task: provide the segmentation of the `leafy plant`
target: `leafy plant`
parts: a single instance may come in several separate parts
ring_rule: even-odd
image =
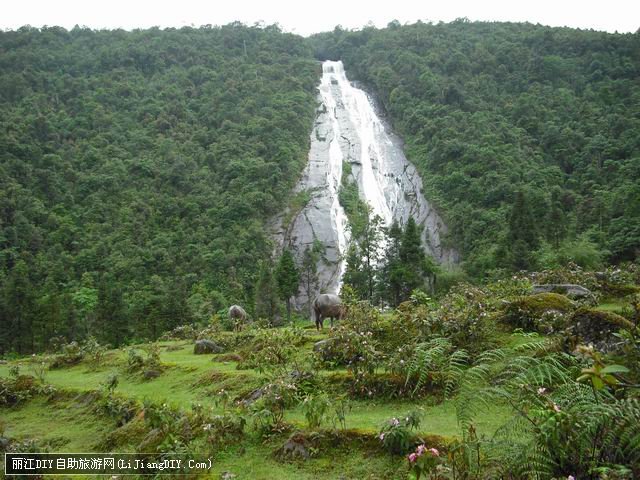
[[[394,417],[384,423],[378,436],[385,450],[392,454],[403,454],[414,444],[415,440],[412,431],[417,430],[421,422],[422,414],[417,411],[411,411],[403,417],[398,418]]]
[[[304,398],[302,402],[302,409],[308,425],[312,429],[319,428],[322,423],[326,421],[332,405],[327,393],[322,393],[317,395],[310,395]]]
[[[414,386],[413,390],[414,394],[427,385],[442,389],[443,396],[448,397],[453,394],[467,364],[469,357],[465,350],[455,350],[450,340],[439,337],[424,343],[418,344],[415,348],[411,358],[406,364],[406,384],[412,383]]]

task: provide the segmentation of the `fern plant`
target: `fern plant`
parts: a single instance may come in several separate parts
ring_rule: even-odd
[[[487,406],[500,402],[511,407],[515,415],[499,429],[491,440],[482,445],[483,471],[492,471],[499,477],[542,479],[571,476],[589,479],[601,478],[602,472],[616,472],[617,478],[636,478],[640,473],[640,402],[635,398],[621,398],[613,382],[599,389],[577,381],[588,359],[550,350],[547,342],[529,342],[515,348],[503,348],[485,352],[461,375],[456,405],[458,420],[465,431],[472,429],[475,420]]]
[[[444,397],[450,397],[456,390],[458,382],[467,366],[469,357],[466,351],[461,349],[455,350],[450,340],[446,338],[439,337],[426,342],[418,344],[415,348],[406,368],[406,378],[405,385],[413,384],[413,390],[414,394],[426,386],[430,385],[442,389]]]

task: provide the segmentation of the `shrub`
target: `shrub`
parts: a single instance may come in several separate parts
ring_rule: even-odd
[[[206,432],[207,442],[217,450],[219,450],[225,446],[232,445],[238,442],[243,438],[246,421],[244,416],[228,413],[221,415],[217,415],[208,419],[201,428]]]
[[[261,372],[271,370],[288,369],[291,364],[295,362],[295,355],[298,349],[296,348],[304,342],[304,335],[302,330],[298,328],[283,328],[279,329],[270,329],[260,330],[253,338],[251,342],[240,351],[240,353],[244,360],[238,364],[238,368],[254,368]]]
[[[84,356],[88,357],[91,365],[94,369],[100,367],[104,360],[107,349],[104,345],[99,344],[99,343],[95,338],[91,336],[85,342],[82,347],[82,351],[84,352]]]
[[[434,474],[436,471],[439,465],[441,465],[443,460],[440,456],[440,451],[435,447],[427,448],[426,444],[421,444],[412,453],[407,456],[411,471],[416,475],[416,480],[420,480],[423,474]]]
[[[592,291],[593,292],[599,288],[599,283],[596,274],[593,272],[586,271],[574,263],[569,263],[564,267],[546,270],[529,274],[527,278],[534,284],[561,284],[565,283],[572,284],[578,284]]]
[[[193,325],[183,325],[177,327],[171,331],[163,334],[160,338],[160,340],[196,340],[198,336],[198,332]]]
[[[162,371],[164,367],[160,359],[160,345],[153,343],[141,347],[146,356],[141,355],[136,347],[130,347],[127,351],[127,370],[132,373],[144,371],[148,378],[150,372],[156,372],[156,376]]]
[[[317,395],[307,395],[302,402],[302,409],[310,429],[319,428],[323,422],[327,420],[331,406],[331,401],[326,393],[322,393]]]
[[[562,353],[549,353],[543,343],[537,343],[487,352],[464,374],[456,404],[459,421],[464,429],[472,430],[474,417],[483,413],[487,405],[502,401],[514,408],[512,419],[497,431],[493,439],[480,442],[473,434],[464,441],[471,442],[467,451],[473,451],[483,472],[495,471],[495,478],[567,478],[570,474],[577,478],[595,478],[593,469],[623,465],[634,470],[634,475],[640,474],[640,404],[636,398],[624,398],[625,390],[613,377],[624,370],[616,366],[585,364],[581,358]],[[595,375],[601,375],[604,382],[591,385],[578,382],[580,374],[584,380],[590,380]],[[590,353],[593,359],[600,358]],[[593,349],[582,349],[589,353]]]
[[[254,423],[254,427],[262,434],[266,434],[275,431],[280,431],[284,429],[284,417],[285,409],[294,405],[298,402],[298,398],[296,385],[287,378],[275,378],[261,389],[261,394],[259,398],[250,405],[250,410]]]
[[[367,386],[372,379],[375,372],[382,364],[385,356],[380,347],[392,324],[382,320],[380,313],[366,302],[359,302],[350,306],[345,321],[331,331],[329,339],[316,352],[316,359],[319,364],[325,367],[345,366],[353,379],[352,385],[354,393],[367,391]]]
[[[62,346],[61,353],[55,357],[51,365],[51,368],[61,368],[63,367],[77,364],[82,361],[85,355],[85,350],[76,342],[74,341]]]
[[[463,284],[454,288],[443,298],[439,307],[435,310],[429,312],[427,322],[430,334],[425,340],[436,336],[449,338],[455,347],[464,349],[473,354],[483,351],[492,346],[495,328],[492,314],[495,308],[492,304],[494,298],[478,287]]]
[[[412,431],[417,430],[421,422],[421,413],[416,411],[408,412],[404,417],[398,418],[394,417],[383,424],[378,437],[382,444],[384,449],[391,454],[403,454],[407,452],[411,446],[415,444],[415,439]]]
[[[32,398],[37,392],[37,385],[34,377],[27,375],[19,375],[9,378],[4,378],[0,377],[0,406],[14,406],[24,402]]]

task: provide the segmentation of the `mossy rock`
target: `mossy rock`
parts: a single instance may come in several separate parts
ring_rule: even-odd
[[[634,327],[633,323],[616,313],[584,307],[575,311],[569,320],[569,323],[566,330],[568,347],[573,348],[579,344],[593,344],[596,349],[606,352],[612,351],[615,347],[616,338],[612,335],[621,329],[630,329]]]
[[[636,285],[628,284],[617,284],[603,283],[602,288],[608,294],[612,296],[619,297],[623,297],[635,294],[640,292],[640,286]]]
[[[541,293],[532,295],[520,297],[506,304],[500,319],[510,325],[516,328],[521,328],[526,331],[538,331],[544,333],[551,333],[563,328],[565,324],[565,316],[570,313],[576,308],[574,303],[570,299],[563,295],[556,293]]]

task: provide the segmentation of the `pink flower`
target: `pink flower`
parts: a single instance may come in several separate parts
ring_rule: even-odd
[[[423,444],[418,446],[416,452],[418,456],[422,455],[426,449],[425,445]]]
[[[379,439],[382,441],[384,440],[385,434],[386,433],[382,433],[379,435]]]
[[[567,478],[567,480],[575,480],[575,477],[573,475],[569,475]]]
[[[539,395],[543,395],[546,391],[546,388],[545,387],[542,387],[538,388],[537,392]]]
[[[414,463],[418,457],[416,453],[412,453],[408,456],[408,460],[412,463]]]
[[[429,450],[432,454],[434,456],[438,457],[440,455],[439,451],[435,448],[430,448]]]

